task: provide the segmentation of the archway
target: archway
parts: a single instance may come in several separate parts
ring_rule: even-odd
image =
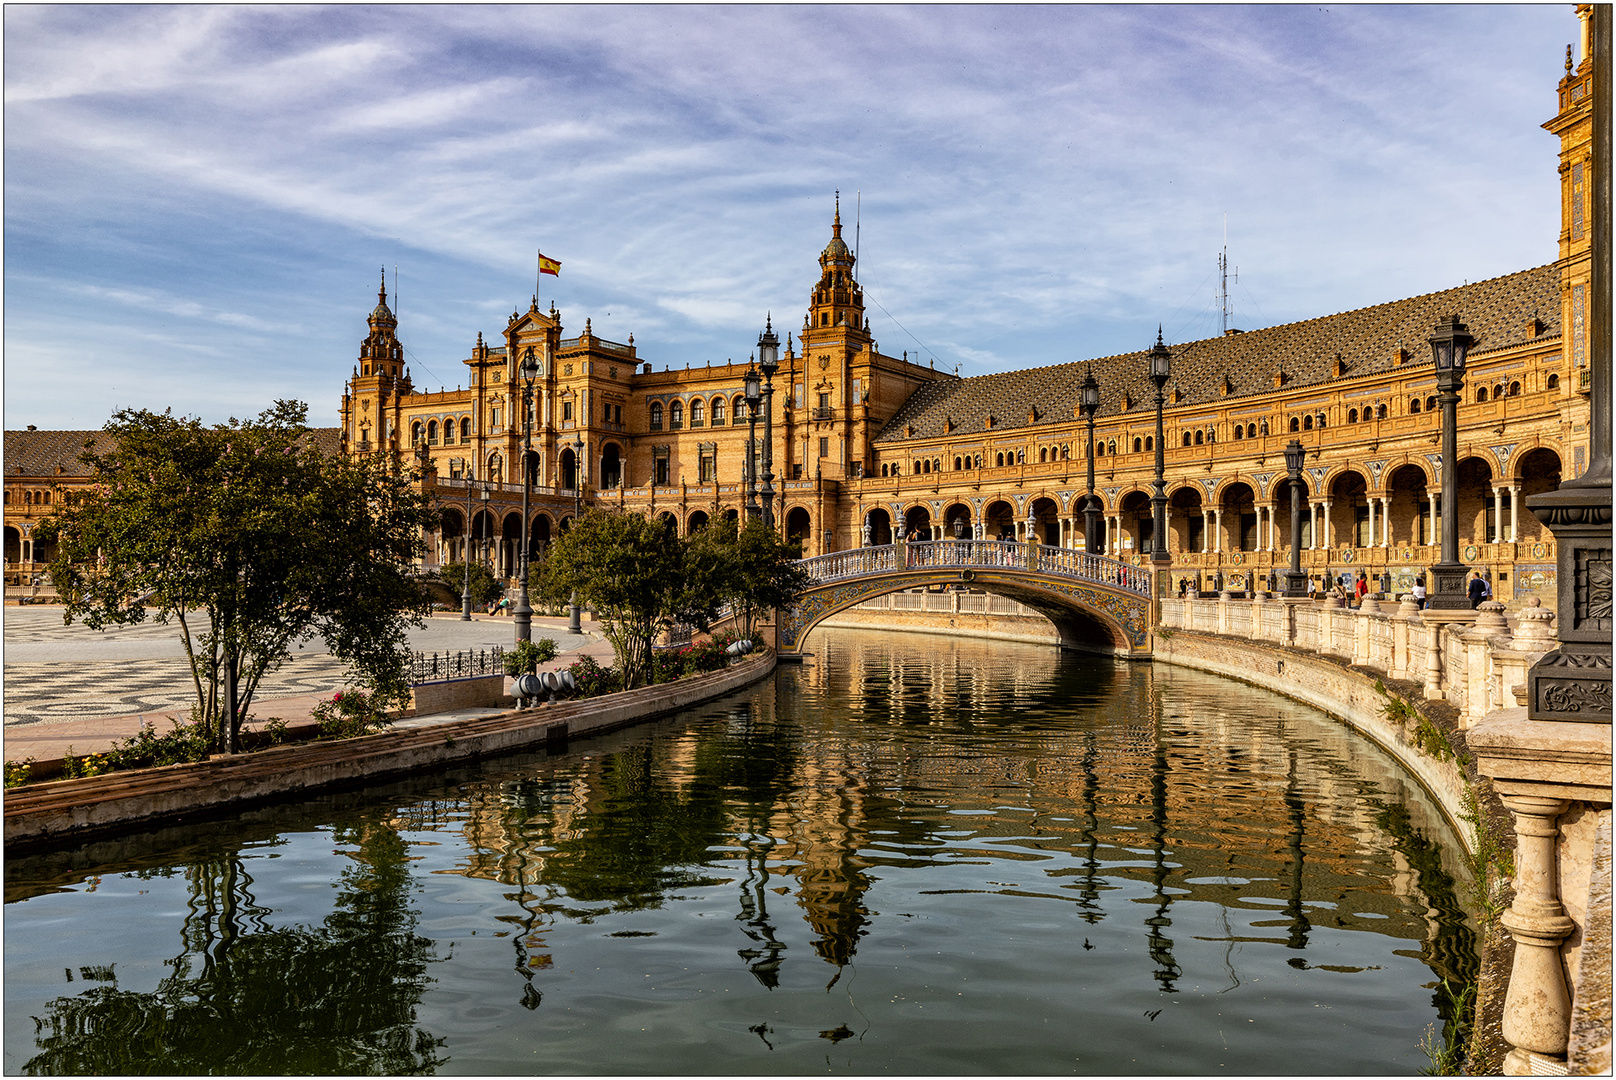
[[[621,450],[615,442],[607,442],[602,450],[600,469],[600,486],[604,488],[615,488],[621,486],[622,478]]]
[[[807,555],[811,530],[811,519],[808,510],[802,507],[794,507],[787,513],[785,523],[786,528],[785,534],[788,541],[793,540],[802,542],[804,555]]]
[[[1061,527],[1059,515],[1059,508],[1055,501],[1046,497],[1041,497],[1034,500],[1030,509],[1030,521],[1033,535],[1027,538],[1044,545],[1058,547],[1061,542]]]
[[[663,523],[665,528],[677,535],[678,529],[678,518],[670,511],[663,511],[658,516],[658,520]]]
[[[874,508],[867,514],[868,540],[868,545],[877,546],[890,545],[893,541],[890,516],[885,508]]]
[[[19,530],[10,526],[4,526],[4,561],[9,565],[20,563],[22,558],[21,537]]]
[[[1364,547],[1369,545],[1368,529],[1369,511],[1366,479],[1361,473],[1350,469],[1341,472],[1332,479],[1328,489],[1328,504],[1329,526],[1325,535],[1333,547]]]
[[[1223,551],[1255,552],[1259,547],[1259,533],[1254,490],[1245,482],[1235,482],[1225,487],[1220,497],[1220,515],[1223,532]]]
[[[1562,465],[1559,455],[1550,448],[1538,447],[1521,456],[1516,465],[1517,481],[1521,503],[1516,515],[1519,527],[1518,542],[1539,542],[1553,539],[1547,530],[1527,508],[1525,500],[1530,496],[1557,489],[1560,485]]]
[[[709,516],[707,512],[702,510],[696,510],[689,515],[686,535],[690,535],[702,529],[706,528],[709,522]]]
[[[535,516],[530,527],[530,560],[543,557],[552,540],[552,525],[550,517],[543,512]]]
[[[490,567],[491,572],[494,564],[492,555],[495,520],[493,513],[485,508],[477,511],[473,519],[470,534],[470,548],[473,560],[479,564]]]
[[[1009,502],[1000,500],[990,503],[984,512],[983,521],[983,539],[996,540],[1014,540],[1016,536],[1013,508]]]
[[[501,541],[499,547],[497,564],[499,568],[496,574],[506,577],[514,576],[517,572],[522,539],[522,519],[519,512],[511,511],[506,514],[501,524]]]
[[[1467,457],[1459,462],[1457,477],[1457,508],[1459,542],[1480,544],[1489,541],[1492,535],[1493,514],[1492,487],[1493,471],[1488,461],[1480,457]]]
[[[1153,543],[1154,526],[1150,495],[1143,491],[1135,490],[1124,496],[1119,508],[1120,534],[1118,538],[1119,556],[1143,555],[1149,552]]]
[[[445,506],[440,509],[438,530],[439,534],[439,561],[445,564],[464,560],[464,530],[465,518],[463,510],[450,506]]]
[[[576,457],[572,448],[568,447],[562,450],[558,458],[559,472],[559,487],[563,490],[571,491],[577,487],[577,478]]]
[[[1169,495],[1168,550],[1173,551],[1175,539],[1178,551],[1184,553],[1200,552],[1211,549],[1210,536],[1206,529],[1206,519],[1201,491],[1196,486],[1184,485]]]
[[[1388,511],[1391,528],[1391,544],[1396,545],[1425,545],[1433,542],[1429,519],[1427,479],[1424,469],[1415,464],[1403,464],[1392,471],[1386,481],[1389,500]]]
[[[973,539],[970,507],[963,503],[953,503],[944,510],[944,539]]]
[[[905,514],[904,533],[906,539],[912,541],[928,541],[932,539],[930,511],[925,507],[918,505],[910,508]]]
[[[535,488],[542,486],[542,476],[541,472],[542,456],[538,451],[528,450],[525,455],[526,467],[526,481],[529,486]]]

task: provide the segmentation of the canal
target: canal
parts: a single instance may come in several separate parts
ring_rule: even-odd
[[[1474,978],[1473,928],[1457,904],[1458,844],[1427,796],[1372,744],[1307,706],[1197,672],[1061,654],[1044,646],[822,629],[808,643],[814,659],[720,703],[556,752],[519,756],[396,784],[6,863],[5,1073],[936,1074],[1409,1074],[1428,1064],[1419,1041],[1448,1007],[1440,984]]]

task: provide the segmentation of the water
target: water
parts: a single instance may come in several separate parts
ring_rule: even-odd
[[[391,786],[6,864],[4,1071],[8,1073],[849,1073],[1310,1074],[1411,1073],[1427,1062],[1418,1045],[1427,1024],[1441,1025],[1439,980],[1474,973],[1473,933],[1453,899],[1456,843],[1421,792],[1378,750],[1309,708],[1197,672],[1063,656],[1042,646],[820,630],[812,663],[710,707],[548,755],[534,754]]]

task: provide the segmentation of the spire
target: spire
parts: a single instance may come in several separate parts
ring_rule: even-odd
[[[833,223],[833,237],[839,239],[841,235],[842,226],[840,218],[839,205],[839,188],[835,193],[835,211]]]

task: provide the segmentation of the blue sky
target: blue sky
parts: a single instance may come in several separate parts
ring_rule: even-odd
[[[210,420],[256,413],[278,396],[310,401],[313,422],[331,425],[385,265],[417,387],[457,386],[478,331],[493,339],[534,292],[536,249],[563,262],[538,297],[561,308],[567,330],[635,342],[657,369],[745,357],[770,310],[782,331],[799,328],[839,187],[849,241],[861,191],[860,275],[882,351],[911,352],[970,375],[1148,348],[1160,321],[1171,343],[1217,334],[1216,261],[1227,221],[1235,325],[1248,329],[1361,307],[1548,263],[1557,256],[1557,141],[1542,129],[1578,21],[1566,6],[586,6],[8,6],[5,15],[5,426],[98,428],[118,406],[171,407]]]

